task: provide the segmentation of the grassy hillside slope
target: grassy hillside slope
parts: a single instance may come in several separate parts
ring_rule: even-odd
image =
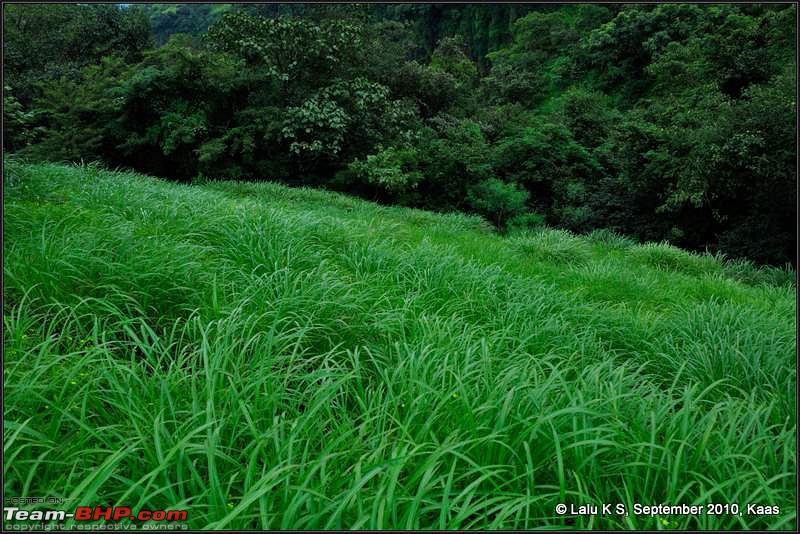
[[[215,183],[193,187],[85,166],[25,165],[9,161],[4,174],[5,494],[72,497],[74,503],[189,510],[189,524],[196,528],[532,528],[550,526],[625,528],[795,528],[796,304],[792,273],[729,264],[662,245],[641,246],[602,232],[583,238],[556,230],[506,237],[495,235],[481,219],[386,207],[331,193],[269,184]],[[556,503],[637,504],[741,503],[743,515],[562,517],[554,513]],[[745,502],[780,506],[776,516],[746,514]]]

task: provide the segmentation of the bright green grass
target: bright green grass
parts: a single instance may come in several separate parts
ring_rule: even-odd
[[[478,218],[379,206],[342,195],[270,184],[213,183],[202,186],[179,185],[129,173],[105,172],[91,166],[25,165],[11,161],[4,172],[5,495],[73,497],[79,503],[158,509],[189,508],[189,525],[196,528],[443,528],[796,528],[796,309],[794,273],[690,254],[665,245],[640,245],[601,231],[585,238],[554,230],[501,238]],[[553,511],[558,502],[648,504],[756,503],[781,506],[779,516],[559,517]]]

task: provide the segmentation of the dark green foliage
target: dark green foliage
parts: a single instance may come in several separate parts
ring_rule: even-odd
[[[472,5],[152,4],[143,10],[110,6],[9,6],[5,12],[6,31],[5,148],[33,158],[79,161],[97,159],[175,179],[277,179],[293,184],[329,187],[378,200],[437,210],[477,210],[502,227],[513,217],[505,203],[487,199],[513,186],[529,194],[530,206],[551,225],[581,233],[600,228],[633,237],[776,264],[795,263],[796,63],[795,7],[783,5]],[[170,41],[149,51],[148,17],[158,42]]]
[[[485,134],[477,123],[468,119],[459,119],[445,115],[440,115],[430,121],[430,127],[423,129],[416,141],[420,155],[420,169],[424,178],[420,186],[418,205],[429,208],[446,210],[467,208],[467,192],[470,186],[493,176],[490,163],[486,159],[486,155],[491,149]]]
[[[248,67],[259,71],[281,83],[284,91],[303,94],[320,87],[333,78],[346,78],[352,76],[363,61],[361,56],[363,27],[346,20],[326,20],[316,23],[306,19],[286,18],[273,19],[251,16],[240,11],[226,14],[210,28],[206,37],[210,48],[220,52],[225,52],[243,59]]]
[[[516,134],[502,140],[497,147],[494,164],[497,172],[508,179],[518,182],[532,193],[536,207],[546,213],[550,222],[559,223],[574,230],[587,230],[590,216],[585,205],[588,189],[602,174],[602,170],[587,149],[576,142],[569,129],[560,124],[544,122],[535,127],[527,127]]]
[[[494,102],[518,102],[528,106],[535,106],[554,94],[573,76],[574,62],[574,52],[581,38],[590,30],[600,25],[611,17],[611,11],[605,7],[593,5],[566,6],[556,11],[537,11],[515,21],[513,25],[513,42],[487,55],[492,63],[491,73],[484,79],[486,96]]]
[[[387,87],[361,78],[346,81],[337,81],[314,94],[299,105],[288,109],[282,134],[289,144],[289,153],[307,160],[326,159],[332,162],[346,162],[368,151],[382,141],[398,136],[411,113],[401,101],[391,100]]]
[[[240,79],[241,63],[229,56],[192,48],[186,39],[175,38],[167,45],[149,52],[142,62],[132,67],[116,65],[117,71],[111,79],[89,75],[86,83],[65,94],[63,117],[57,117],[54,122],[65,126],[52,129],[58,131],[71,124],[103,132],[104,143],[98,149],[102,157],[121,164],[143,168],[154,173],[184,179],[192,177],[202,168],[214,168],[215,154],[210,147],[201,148],[207,143],[220,138],[225,144],[242,132],[237,131],[235,103],[244,80]],[[248,149],[244,140],[233,148],[244,155]],[[101,106],[91,113],[84,112],[84,106]],[[239,175],[235,167],[225,169],[232,176]],[[64,159],[75,159],[74,155],[65,154]],[[101,113],[111,107],[111,115]],[[258,125],[247,124],[247,128],[252,129]],[[110,68],[99,72],[109,74]],[[79,94],[84,89],[90,94]]]
[[[504,227],[508,219],[519,216],[525,211],[529,193],[513,183],[505,183],[495,178],[491,178],[478,183],[471,188],[468,194],[468,200],[471,206],[475,211],[489,219],[498,226]]]
[[[140,59],[142,53],[152,42],[148,20],[143,11],[136,7],[123,8],[109,4],[9,4],[3,6],[3,61],[5,83],[11,86],[22,103],[30,104],[44,86],[64,76],[74,80],[79,79],[81,68],[98,63],[102,57],[112,54],[117,55],[128,61]]]
[[[426,65],[421,65],[414,60],[403,65],[397,72],[397,77],[389,81],[390,86],[398,97],[410,99],[419,110],[421,117],[429,118],[448,110],[456,98],[457,91],[456,82],[450,74],[440,70],[435,70]]]
[[[419,170],[419,152],[412,146],[391,146],[386,148],[381,147],[376,154],[369,155],[363,160],[356,160],[351,163],[349,169],[359,180],[391,193],[398,194],[414,189],[423,178],[422,174]]]
[[[16,151],[28,145],[34,138],[35,133],[32,127],[34,120],[34,113],[31,111],[27,111],[13,94],[10,86],[4,86],[3,91],[3,139],[4,149],[11,151]]]
[[[37,105],[36,122],[40,124],[38,142],[25,147],[20,152],[35,159],[47,159],[59,161],[102,160],[115,150],[118,137],[116,123],[120,120],[122,91],[119,84],[125,73],[129,72],[129,67],[117,56],[106,56],[100,64],[87,67],[83,70],[79,81],[64,75],[58,82],[44,86],[41,95],[34,101]]]
[[[410,22],[413,26],[416,37],[420,45],[415,56],[416,59],[428,59],[443,38],[459,35],[465,41],[469,55],[477,64],[480,70],[485,72],[490,67],[486,55],[499,48],[510,40],[514,21],[531,11],[549,8],[545,6],[515,4],[483,4],[457,5],[435,4],[376,4],[371,7],[376,18],[385,18]]]
[[[186,34],[198,39],[222,14],[234,8],[234,4],[201,4],[144,4],[143,7],[149,18],[156,41],[160,44],[166,43],[172,34]]]

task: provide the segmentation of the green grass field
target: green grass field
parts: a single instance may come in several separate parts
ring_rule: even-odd
[[[381,206],[334,193],[262,183],[215,182],[191,186],[89,166],[33,165],[7,160],[4,175],[4,483],[6,496],[61,496],[76,504],[188,510],[191,528],[392,529],[440,528],[794,529],[796,525],[796,273],[688,253],[663,244],[639,245],[605,231],[579,237],[557,229],[501,237],[479,218]],[[742,515],[559,516],[557,504],[685,504],[739,503]],[[780,506],[778,515],[748,515],[746,503]]]

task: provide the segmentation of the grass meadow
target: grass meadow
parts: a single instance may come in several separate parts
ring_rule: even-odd
[[[191,528],[268,529],[794,529],[796,525],[796,272],[685,252],[665,244],[639,244],[603,230],[583,237],[552,229],[501,236],[480,218],[382,206],[331,192],[261,183],[214,182],[184,185],[88,165],[25,164],[9,158],[4,170],[4,488],[6,495],[66,497],[78,504],[188,510]],[[553,510],[556,504],[741,504],[742,515],[562,516]],[[778,515],[748,515],[745,503],[780,506]]]

